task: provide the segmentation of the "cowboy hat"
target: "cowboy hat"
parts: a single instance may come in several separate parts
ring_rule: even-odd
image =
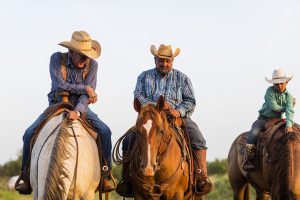
[[[154,45],[151,45],[151,46],[150,50],[153,55],[161,58],[166,58],[168,59],[176,57],[180,53],[180,49],[178,48],[175,50],[174,54],[173,54],[171,45],[165,46],[167,45],[161,44],[159,47],[158,51]]]
[[[286,82],[290,81],[293,77],[292,75],[288,77],[287,78],[286,74],[283,69],[276,69],[273,71],[272,78],[273,79],[268,79],[266,76],[265,79],[268,83],[274,84],[277,84]]]
[[[84,55],[90,58],[91,58],[95,59],[99,57],[101,53],[101,48],[100,44],[96,41],[91,39],[90,35],[87,32],[83,31],[76,31],[72,33],[71,41],[65,41],[58,44],[69,49],[75,51]]]

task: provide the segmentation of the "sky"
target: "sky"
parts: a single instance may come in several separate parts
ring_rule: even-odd
[[[185,73],[191,79],[195,92],[197,107],[191,118],[198,124],[206,140],[208,149],[207,154],[208,161],[226,158],[233,140],[241,133],[250,129],[263,103],[265,91],[270,85],[265,80],[265,76],[271,78],[274,69],[282,68],[290,75],[295,75],[288,85],[288,91],[300,101],[300,2],[296,0],[217,0],[161,1],[157,0],[147,1],[130,0],[124,1],[78,1],[57,1],[12,0],[1,3],[0,11],[1,31],[0,35],[1,103],[0,164],[16,158],[22,147],[22,137],[25,131],[48,105],[47,95],[50,90],[49,62],[51,54],[58,51],[65,52],[66,49],[56,44],[63,41],[69,41],[73,31],[84,30],[101,44],[102,52],[99,60],[97,91],[99,101],[90,108],[111,128],[113,145],[135,122],[137,115],[132,106],[135,84],[139,74],[154,67],[154,60],[150,50],[150,45],[170,44],[174,48],[181,48],[181,53],[175,58],[173,67]],[[295,108],[295,121],[300,123],[300,102]]]

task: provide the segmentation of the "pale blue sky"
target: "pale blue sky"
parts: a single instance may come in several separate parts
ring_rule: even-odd
[[[113,131],[113,143],[130,127],[134,124],[137,115],[132,107],[133,93],[137,76],[144,70],[154,67],[153,57],[149,50],[151,45],[167,44],[181,48],[181,54],[174,60],[174,68],[181,70],[191,78],[196,96],[197,106],[192,118],[197,122],[207,141],[208,151],[208,160],[226,157],[232,141],[240,133],[248,130],[255,119],[262,104],[265,91],[269,85],[264,79],[265,76],[271,77],[273,69],[281,67],[294,76],[287,89],[300,101],[300,2],[296,0],[227,0],[161,1],[157,0],[147,1],[130,0],[124,1],[46,1],[23,1],[11,0],[1,4],[0,11],[1,28],[0,43],[1,74],[0,85],[2,86],[0,123],[2,127],[0,145],[0,164],[15,158],[22,145],[22,136],[25,130],[47,106],[47,95],[50,89],[50,79],[48,66],[50,55],[56,51],[67,50],[57,45],[61,41],[70,40],[72,32],[76,30],[86,30],[95,39],[99,41],[102,47],[102,54],[99,59],[98,86],[96,91],[100,99],[92,108]],[[300,123],[299,104],[296,108],[295,120]]]

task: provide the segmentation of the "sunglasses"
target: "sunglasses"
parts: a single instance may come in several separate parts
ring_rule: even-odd
[[[82,54],[76,53],[80,61],[84,62],[85,61],[89,58],[88,57]]]

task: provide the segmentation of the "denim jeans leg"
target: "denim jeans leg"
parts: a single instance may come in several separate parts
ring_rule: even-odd
[[[251,129],[248,133],[248,135],[246,141],[247,144],[255,144],[257,139],[258,134],[264,131],[265,131],[265,123],[268,122],[264,119],[260,119],[260,118],[256,120],[252,125]]]
[[[205,150],[207,149],[206,144],[206,142],[199,128],[195,122],[189,117],[185,117],[187,118],[183,118],[183,119],[185,123],[186,129],[189,135],[192,149],[201,150]]]
[[[23,152],[22,161],[21,170],[24,170],[24,166],[25,167],[27,162],[29,162],[30,148],[30,143],[33,136],[35,130],[42,122],[45,118],[45,114],[43,112],[34,122],[32,125],[27,128],[23,136]]]
[[[101,138],[101,142],[103,154],[106,161],[109,169],[111,170],[112,168],[112,161],[111,152],[112,148],[111,133],[112,135],[110,128],[102,121],[99,118],[96,114],[89,109],[87,111],[87,119],[91,122],[93,126],[96,130],[97,134],[100,134]]]

